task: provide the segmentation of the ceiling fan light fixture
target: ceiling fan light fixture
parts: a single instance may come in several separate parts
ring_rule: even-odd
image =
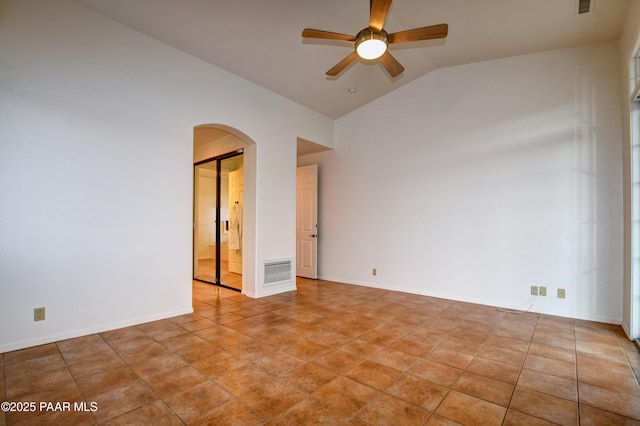
[[[356,51],[361,58],[368,60],[376,59],[383,55],[386,51],[388,46],[387,34],[383,29],[381,32],[377,32],[370,29],[364,29],[357,35],[357,39],[355,45]]]

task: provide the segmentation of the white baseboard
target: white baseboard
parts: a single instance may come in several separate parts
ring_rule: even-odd
[[[372,283],[355,281],[336,277],[323,276],[318,279],[340,283],[401,292],[431,297],[468,303],[478,304],[516,310],[527,310],[530,306],[518,306],[508,303],[506,304],[502,302],[493,300],[468,298],[453,296],[449,294],[445,294],[426,291],[418,291],[413,288],[394,287],[383,284]],[[580,313],[559,311],[557,310],[542,309],[534,305],[528,310],[531,312],[542,314],[589,321],[618,325],[622,325],[622,319]]]
[[[55,342],[84,336],[131,326],[178,316],[186,314],[193,313],[193,307],[180,310],[167,312],[150,316],[131,319],[124,321],[111,323],[89,328],[79,329],[43,336],[33,339],[26,340],[0,345],[0,353],[2,353]]]

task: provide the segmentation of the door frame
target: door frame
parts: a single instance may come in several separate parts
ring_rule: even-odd
[[[226,285],[220,282],[221,270],[221,244],[218,243],[221,241],[221,231],[220,227],[221,219],[221,193],[222,161],[237,156],[244,155],[244,149],[242,148],[230,152],[193,163],[193,204],[192,208],[193,216],[192,247],[193,247],[192,272],[192,278],[193,280],[241,292],[242,290]],[[216,161],[216,199],[215,216],[216,228],[215,232],[216,236],[215,271],[215,282],[207,281],[202,279],[196,278],[196,265],[197,261],[196,240],[196,202],[198,186],[197,183],[197,166],[208,163]]]
[[[318,168],[318,164],[311,164],[303,166],[296,167],[296,266],[296,275],[305,278],[318,279]],[[313,176],[312,190],[313,194],[312,205],[306,207],[310,207],[311,211],[311,217],[313,224],[310,229],[298,231],[298,226],[304,221],[300,216],[304,216],[300,210],[306,208],[300,197],[301,193],[299,186],[299,173],[303,169],[312,170]],[[298,267],[303,256],[305,242],[312,242],[311,266],[307,267]],[[306,234],[311,232],[300,239],[298,234]]]

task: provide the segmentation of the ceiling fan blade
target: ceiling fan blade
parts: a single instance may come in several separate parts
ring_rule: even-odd
[[[443,38],[447,36],[448,32],[448,24],[440,24],[431,26],[418,28],[394,33],[388,35],[388,41],[390,44],[415,41]]]
[[[302,37],[309,38],[329,39],[336,40],[351,41],[355,41],[357,37],[353,36],[344,34],[325,31],[321,30],[311,29],[304,29],[302,33]]]
[[[392,0],[370,0],[370,20],[369,27],[377,31],[381,31],[384,25]]]
[[[379,58],[380,61],[392,77],[396,77],[404,71],[404,67],[390,54],[388,50]]]
[[[347,67],[350,63],[354,61],[358,56],[356,51],[354,51],[340,62],[332,68],[326,72],[326,75],[332,76],[336,76],[338,74]]]

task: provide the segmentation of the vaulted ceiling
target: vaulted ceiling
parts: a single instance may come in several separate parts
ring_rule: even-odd
[[[384,29],[389,33],[443,23],[450,25],[447,39],[414,42],[392,45],[389,50],[406,69],[398,77],[392,78],[379,63],[357,60],[336,77],[328,77],[324,73],[354,50],[350,42],[302,39],[301,33],[304,28],[312,28],[354,35],[369,24],[369,0],[74,0],[102,15],[253,82],[331,118],[338,118],[407,83],[437,69],[469,63],[619,39],[630,0],[591,0],[591,12],[578,15],[579,0],[397,0],[392,3]]]

